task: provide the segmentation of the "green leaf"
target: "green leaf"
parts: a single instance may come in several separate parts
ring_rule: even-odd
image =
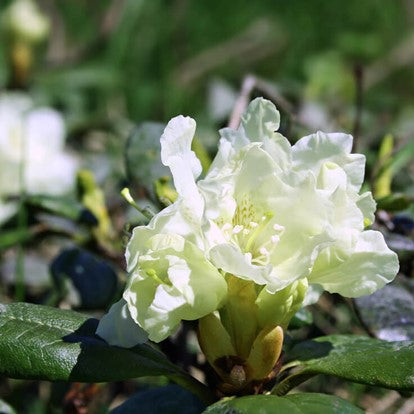
[[[78,194],[84,206],[93,213],[97,220],[96,226],[92,229],[92,233],[100,245],[111,253],[116,253],[117,238],[105,202],[105,196],[103,191],[96,182],[93,173],[86,169],[77,171],[77,182]]]
[[[161,163],[161,159],[160,150],[161,152],[160,138],[165,128],[165,124],[150,122],[143,123],[132,133],[127,142],[125,155],[127,176],[133,188],[145,188],[149,193],[152,199],[155,200],[154,188],[155,182],[162,177],[171,177],[170,170]]]
[[[295,366],[302,368],[297,372],[287,377],[272,390],[272,394],[283,395],[296,386],[317,374],[332,375],[350,381],[387,388],[401,390],[414,390],[414,377],[413,373],[414,359],[414,342],[405,341],[397,342],[388,342],[367,337],[350,335],[332,335],[302,342],[292,348],[287,357],[287,361],[292,361],[282,369]]]
[[[103,309],[110,305],[117,290],[118,280],[116,273],[108,263],[85,250],[76,247],[63,250],[53,261],[50,268],[53,280],[61,297],[67,296],[72,286],[76,291],[77,303],[71,302],[74,306],[85,309]],[[71,282],[69,288],[67,282]],[[69,298],[73,296],[69,294]]]
[[[152,389],[140,392],[131,397],[125,402],[110,412],[110,414],[133,414],[137,413],[154,414],[197,414],[201,413],[205,406],[200,400],[186,390],[176,385],[168,385],[168,386]]]
[[[27,227],[22,229],[2,230],[0,236],[0,251],[8,248],[17,244],[30,240],[34,236],[34,232],[30,231]]]
[[[402,211],[408,208],[414,201],[408,196],[404,194],[398,193],[393,193],[395,194],[390,194],[377,200],[377,209],[382,210],[393,212]]]
[[[269,395],[260,395],[229,399],[225,399],[207,408],[202,414],[305,414],[361,414],[364,412],[350,403],[338,397],[329,395],[313,393],[305,393],[301,394],[297,394],[280,397]]]
[[[207,400],[211,400],[207,388],[172,364],[163,354],[146,344],[129,349],[111,346],[94,334],[99,321],[77,312],[24,303],[15,303],[6,305],[0,304],[0,376],[25,379],[39,379],[52,381],[93,382],[117,381],[144,376],[164,375]]]
[[[391,184],[393,175],[389,164],[388,167],[383,169],[380,174],[376,178],[374,185],[374,195],[376,199],[387,197],[391,194]],[[390,158],[393,151],[394,145],[394,139],[391,134],[387,134],[383,139],[380,146],[378,157],[378,163],[383,166]]]
[[[97,225],[97,220],[90,210],[86,209],[83,205],[76,200],[70,197],[43,195],[28,195],[25,201],[31,206],[36,207],[59,216],[67,218],[74,221],[88,223],[86,224]]]
[[[409,340],[414,341],[414,297],[412,293],[402,285],[393,283],[392,285],[388,285],[373,294],[355,299],[356,308],[363,323],[370,332],[378,338],[389,341],[396,341]]]

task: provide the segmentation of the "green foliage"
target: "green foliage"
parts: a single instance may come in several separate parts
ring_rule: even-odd
[[[52,381],[97,382],[118,381],[126,379],[147,376],[165,375],[181,385],[189,389],[205,401],[212,401],[208,389],[167,360],[163,354],[146,344],[127,349],[111,346],[94,334],[99,321],[76,312],[25,303],[13,303],[6,305],[0,304],[0,375],[12,378],[39,379]]]
[[[35,207],[53,214],[78,222],[82,222],[97,225],[97,220],[90,210],[86,209],[83,205],[72,197],[65,196],[57,197],[59,196],[41,195],[30,195],[26,197],[27,204],[31,207]]]
[[[394,139],[392,135],[388,134],[382,140],[378,156],[378,161],[380,165],[388,166],[384,167],[374,183],[374,197],[380,199],[389,196],[391,192],[392,171],[388,161],[393,151],[394,147]]]
[[[414,342],[388,342],[371,338],[352,335],[332,335],[302,342],[295,346],[287,355],[287,361],[291,361],[287,366],[291,367],[296,366],[301,369],[286,378],[273,389],[272,393],[278,395],[284,395],[291,389],[315,375],[320,374],[332,375],[347,380],[370,385],[400,390],[414,391],[414,379],[412,373],[412,369],[414,362]]]
[[[138,127],[129,137],[125,150],[126,171],[130,186],[135,190],[134,192],[139,194],[141,189],[141,194],[147,192],[153,200],[156,199],[154,189],[155,183],[160,179],[164,177],[171,177],[170,171],[168,167],[164,166],[161,162],[160,152],[161,148],[160,143],[160,138],[164,131],[165,125],[160,123],[146,122]]]
[[[225,399],[207,408],[203,413],[206,414],[281,414],[289,413],[294,414],[362,414],[363,411],[346,401],[338,397],[314,393],[305,393],[301,394],[297,394],[281,397],[266,395],[250,396],[231,399]]]
[[[33,233],[29,229],[25,228],[19,229],[21,228],[16,228],[8,230],[2,230],[0,234],[0,251],[8,248],[31,239],[33,237]]]
[[[37,49],[28,91],[39,105],[53,106],[64,114],[70,148],[90,171],[80,176],[80,199],[71,196],[25,195],[23,207],[28,219],[18,229],[12,217],[0,230],[0,303],[21,299],[38,303],[55,303],[103,311],[118,293],[118,274],[123,283],[123,248],[119,240],[129,238],[127,223],[146,224],[150,215],[145,207],[149,202],[153,211],[174,201],[177,195],[168,169],[161,164],[159,140],[166,120],[180,113],[199,119],[202,133],[192,143],[206,173],[214,150],[217,136],[209,132],[217,127],[205,101],[213,79],[219,79],[237,97],[247,73],[264,81],[251,92],[272,99],[289,116],[281,131],[295,139],[303,129],[306,134],[314,130],[298,114],[305,103],[317,103],[335,130],[357,131],[356,118],[361,115],[357,144],[372,162],[366,173],[375,192],[378,209],[383,210],[375,224],[385,235],[388,246],[399,253],[402,273],[407,276],[407,287],[412,286],[414,241],[412,224],[413,208],[412,162],[414,155],[412,114],[402,119],[412,103],[413,90],[412,51],[412,6],[407,2],[296,0],[266,0],[255,2],[211,0],[207,2],[150,0],[92,0],[73,2],[50,2],[44,10],[54,22],[48,43]],[[74,381],[115,381],[150,375],[164,375],[212,402],[212,393],[148,345],[126,350],[110,346],[94,335],[97,320],[74,312],[19,303],[0,306],[0,375],[15,378]],[[319,374],[333,375],[343,380],[400,390],[412,390],[413,344],[408,342],[389,343],[369,338],[346,336],[329,336],[299,343],[286,354],[288,363],[274,392],[283,394],[310,377]],[[374,337],[391,340],[413,339],[413,296],[410,289],[395,283],[372,295],[354,301],[363,325]],[[313,394],[296,394],[283,397],[260,396],[229,399],[213,405],[205,412],[302,413],[352,413],[361,411],[336,397]],[[311,335],[362,329],[345,302],[338,308],[335,297],[326,307],[314,305],[311,312],[301,309],[289,323],[295,343]],[[199,401],[179,387],[169,386],[136,394],[113,413],[133,412],[201,412]],[[31,286],[32,279],[41,279],[36,271],[23,275],[23,250],[45,262],[60,252],[50,267],[54,285],[40,288]],[[195,354],[186,355],[189,339],[179,335],[161,348],[186,368],[194,365]],[[9,43],[2,30],[0,46],[0,85],[8,91],[12,74]],[[20,382],[1,380],[0,396],[18,407],[8,393],[18,400],[23,391]],[[128,211],[118,192],[125,186],[129,187],[143,215],[139,220]],[[362,71],[362,112],[356,109],[356,67]],[[27,411],[45,414],[47,402],[39,397]],[[20,246],[17,286],[11,270],[16,246]],[[0,413],[15,413],[0,398]],[[349,399],[362,403],[352,387]],[[13,0],[3,0],[0,5],[2,11]],[[299,371],[286,377],[290,365]],[[379,154],[376,148],[385,135]],[[67,249],[74,242],[83,246]],[[223,127],[227,122],[227,115],[221,118]],[[37,386],[30,382],[30,393]]]
[[[161,353],[146,345],[137,346],[133,349],[123,349],[110,346],[94,334],[97,324],[97,320],[75,312],[24,303],[14,303],[0,306],[0,353],[1,357],[0,374],[13,378],[39,378],[53,381],[60,380],[84,382],[97,382],[112,381],[143,376],[180,374],[180,370],[168,361]],[[8,351],[13,348],[13,352]]]

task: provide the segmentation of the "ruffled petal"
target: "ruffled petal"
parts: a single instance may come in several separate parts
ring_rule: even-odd
[[[186,215],[200,219],[203,211],[203,201],[195,182],[202,170],[201,164],[195,154],[191,149],[192,140],[195,132],[196,124],[194,120],[189,117],[177,116],[168,123],[161,138],[161,159],[163,164],[169,167],[173,176],[175,188],[185,202],[184,210]]]
[[[151,340],[158,342],[164,339],[176,330],[181,320],[191,320],[198,319],[216,310],[225,298],[227,290],[226,282],[218,270],[206,259],[202,250],[179,235],[159,233],[147,238],[145,245],[146,251],[139,257],[137,266],[124,293],[124,299],[127,301],[132,318],[143,328],[147,331]],[[148,230],[143,229],[143,234]]]
[[[399,269],[398,258],[396,254],[388,248],[381,233],[374,231],[365,231],[361,233],[356,233],[346,241],[327,248],[320,254],[316,261],[312,271],[308,278],[310,283],[316,283],[322,285],[324,289],[332,293],[338,293],[347,297],[358,297],[370,294],[381,288],[387,283],[393,280]]]
[[[253,142],[263,142],[265,138],[272,138],[274,134],[278,129],[280,124],[280,116],[279,112],[271,101],[261,98],[255,98],[249,105],[242,117],[241,124],[246,136]]]
[[[251,259],[247,258],[237,247],[230,244],[222,244],[214,247],[210,250],[209,255],[212,262],[216,267],[226,272],[246,280],[251,280],[260,285],[266,285],[269,281],[269,275],[271,270],[271,266],[258,266],[251,264]]]
[[[363,181],[365,168],[365,156],[361,154],[351,154],[352,144],[353,139],[351,135],[340,133],[331,133],[327,134],[320,132],[301,138],[292,148],[292,158],[293,168],[298,171],[307,170],[313,171],[316,177],[318,177],[322,166],[327,162],[332,162],[336,164],[344,170],[348,178],[349,185],[354,191],[359,191]]]

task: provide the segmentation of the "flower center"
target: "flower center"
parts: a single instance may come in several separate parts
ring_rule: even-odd
[[[248,196],[244,196],[237,205],[233,218],[231,223],[227,222],[221,228],[228,241],[238,246],[245,254],[251,263],[258,265],[266,265],[269,261],[269,256],[280,240],[280,236],[284,229],[284,227],[277,224],[274,220],[275,213],[270,211],[260,214],[250,200]]]

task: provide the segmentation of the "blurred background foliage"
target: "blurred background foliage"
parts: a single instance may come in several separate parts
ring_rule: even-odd
[[[159,137],[166,122],[177,114],[190,115],[198,121],[196,150],[206,170],[217,147],[217,129],[228,124],[239,97],[263,96],[274,101],[283,115],[281,130],[292,142],[316,130],[353,132],[356,150],[367,154],[366,188],[373,190],[380,209],[374,226],[384,233],[390,246],[400,254],[401,274],[386,295],[387,306],[372,313],[373,306],[384,298],[352,302],[334,295],[324,295],[315,306],[294,318],[291,340],[331,333],[367,333],[388,340],[414,339],[413,256],[414,198],[414,3],[409,0],[324,1],[320,0],[203,1],[187,0],[40,0],[36,3],[50,22],[50,34],[31,48],[32,65],[24,76],[17,80],[12,58],[15,43],[8,30],[10,0],[0,2],[0,90],[27,91],[38,105],[52,106],[63,114],[67,128],[67,146],[76,154],[83,169],[79,172],[77,191],[65,198],[35,195],[24,199],[25,223],[14,217],[0,229],[0,301],[21,300],[91,311],[100,316],[119,295],[125,282],[123,251],[132,225],[148,222],[148,213],[155,212],[175,199],[168,172],[159,162]],[[23,413],[106,412],[135,391],[166,383],[162,378],[103,385],[55,384],[0,379],[0,412],[10,412],[1,398]],[[301,387],[312,391],[336,393],[373,413],[414,412],[413,397],[320,377]],[[174,362],[196,373],[205,368],[199,358],[192,324],[187,324],[176,337],[160,345]],[[119,194],[123,187],[129,187],[141,213],[126,203]]]

